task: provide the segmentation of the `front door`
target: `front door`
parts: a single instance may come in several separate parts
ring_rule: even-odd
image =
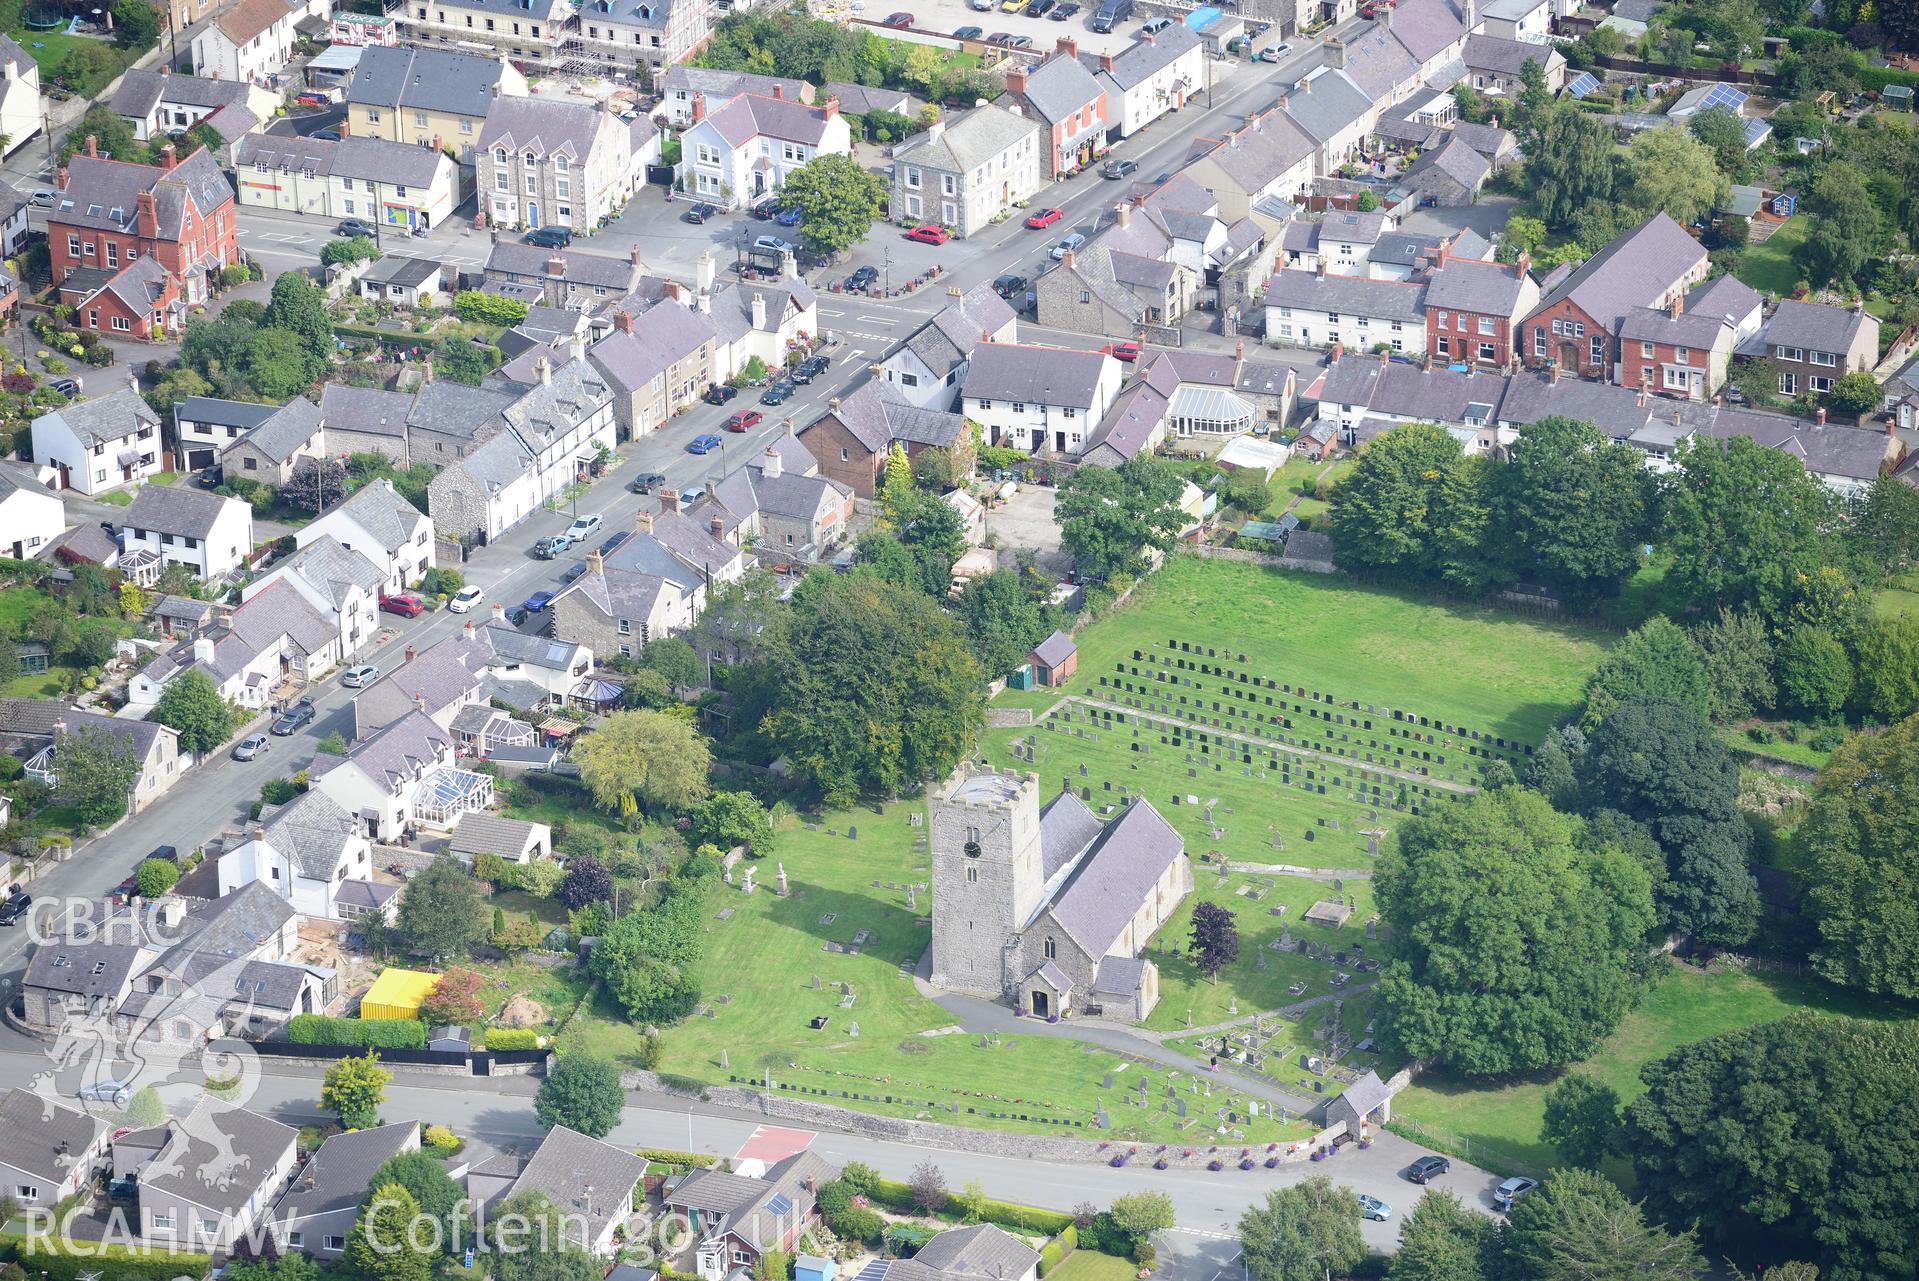
[[[1051,1013],[1051,1003],[1049,995],[1045,992],[1035,989],[1032,993],[1032,1011],[1035,1017],[1049,1017]]]
[[[527,209],[527,222],[530,227],[536,229],[541,226],[537,204],[529,202]]]

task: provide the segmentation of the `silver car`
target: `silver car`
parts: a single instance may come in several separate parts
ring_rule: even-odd
[[[267,735],[257,733],[248,736],[237,743],[232,752],[232,759],[239,761],[250,761],[267,752],[270,747],[270,740]]]
[[[84,1102],[106,1102],[124,1108],[129,1101],[133,1091],[129,1084],[115,1080],[104,1080],[81,1088],[78,1092],[78,1097]]]
[[[342,675],[342,684],[347,687],[358,688],[370,683],[379,677],[381,671],[376,665],[362,664],[350,668]]]

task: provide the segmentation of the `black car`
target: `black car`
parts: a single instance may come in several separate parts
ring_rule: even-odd
[[[373,224],[358,218],[347,218],[340,221],[334,229],[337,236],[375,238],[378,234]]]
[[[665,482],[664,474],[652,472],[645,472],[635,477],[629,487],[635,494],[649,494]]]
[[[992,288],[1003,299],[1010,301],[1016,296],[1023,297],[1028,283],[1026,277],[1009,273],[997,277],[992,283]]]
[[[829,362],[823,357],[814,356],[802,361],[792,368],[790,377],[794,383],[807,384],[826,371]]]
[[[1108,179],[1117,179],[1129,176],[1137,172],[1139,168],[1137,161],[1129,159],[1116,159],[1108,162],[1102,169],[1102,175]]]
[[[760,403],[769,406],[776,406],[783,403],[793,395],[796,389],[795,384],[789,381],[779,381],[767,387],[760,397]]]
[[[318,713],[309,698],[304,698],[287,708],[271,726],[270,732],[277,736],[290,736],[315,719]]]
[[[28,912],[33,901],[31,895],[20,891],[16,885],[5,901],[0,904],[0,926],[13,926]]]
[[[556,249],[568,247],[573,236],[572,230],[555,224],[538,228],[528,233],[524,238],[524,243],[541,247]]]
[[[200,488],[213,489],[220,485],[223,478],[222,469],[216,466],[207,468],[199,472],[196,477],[196,483]]]
[[[851,291],[857,291],[869,288],[877,282],[880,274],[877,268],[870,265],[866,265],[858,268],[848,276],[845,282],[845,288]]]
[[[737,396],[738,388],[725,384],[712,384],[702,394],[702,400],[711,405],[720,406]]]
[[[1449,1170],[1451,1164],[1446,1157],[1435,1155],[1427,1155],[1416,1159],[1407,1169],[1406,1176],[1409,1181],[1423,1185]]]
[[[1053,6],[1056,0],[1029,0],[1024,12],[1027,17],[1043,17]]]
[[[682,214],[682,220],[691,224],[702,224],[719,212],[717,208],[704,202],[695,204]]]
[[[608,538],[599,546],[598,551],[603,558],[611,555],[633,537],[634,531],[629,529],[616,532]]]
[[[1056,21],[1065,21],[1077,15],[1081,10],[1081,4],[1068,2],[1053,8],[1048,14],[1049,19]]]
[[[178,853],[176,847],[169,845],[158,846],[146,856],[148,860],[157,860],[178,864]]]

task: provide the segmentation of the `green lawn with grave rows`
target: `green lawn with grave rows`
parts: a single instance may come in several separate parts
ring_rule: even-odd
[[[1014,1131],[1163,1142],[1211,1136],[1193,1116],[1181,1125],[1170,1113],[1123,1104],[1101,1085],[1107,1073],[1131,1088],[1144,1075],[1163,1099],[1168,1070],[1061,1037],[1013,1034],[987,1047],[955,1030],[951,1015],[918,994],[908,973],[931,942],[926,891],[908,908],[906,885],[926,882],[929,865],[909,816],[924,809],[921,802],[829,814],[815,831],[792,819],[782,820],[774,854],[751,864],[762,887],[754,892],[715,890],[712,927],[700,968],[703,1003],[698,1015],[663,1032],[660,1070],[711,1082],[763,1083],[768,1071],[782,1091],[857,1110]],[[601,1053],[615,1053],[634,1033],[595,1005],[591,1015],[568,1028],[566,1042]],[[1249,1143],[1297,1137],[1300,1130],[1263,1119],[1241,1127]],[[1104,1097],[1114,1125],[1108,1132],[1093,1128],[1096,1109]],[[779,863],[786,867],[791,893],[783,899],[773,891]],[[825,950],[828,942],[850,946],[863,930],[868,936],[858,953]],[[852,985],[853,1005],[842,1009],[841,983]],[[820,1031],[808,1026],[817,1015],[828,1021]]]
[[[1550,726],[1576,708],[1586,675],[1607,644],[1601,632],[1473,605],[1437,603],[1331,576],[1286,571],[1258,565],[1177,555],[1137,587],[1133,601],[1076,636],[1080,652],[1075,694],[1115,674],[1115,663],[1136,664],[1131,653],[1182,642],[1230,656],[1233,670],[1328,695],[1336,702],[1321,709],[1344,714],[1342,704],[1371,703],[1522,743],[1536,743]],[[998,706],[1044,709],[1058,699],[1059,691],[1008,691],[995,700]],[[1203,693],[1209,704],[1221,680],[1173,669],[1210,687]],[[1300,714],[1295,726],[1322,729],[1320,722]]]
[[[1380,1065],[1379,1054],[1352,1048],[1373,1034],[1371,1008],[1367,992],[1356,992],[1337,1007],[1326,1003],[1303,1012],[1297,1019],[1268,1018],[1221,1033],[1200,1034],[1169,1040],[1166,1044],[1203,1062],[1218,1056],[1225,1065],[1216,1080],[1229,1081],[1238,1075],[1251,1073],[1305,1097],[1333,1097],[1344,1091],[1349,1080]],[[1320,1060],[1316,1067],[1302,1061],[1303,1056]],[[1256,1064],[1248,1063],[1249,1052],[1260,1057]],[[1339,1053],[1328,1053],[1337,1044]]]

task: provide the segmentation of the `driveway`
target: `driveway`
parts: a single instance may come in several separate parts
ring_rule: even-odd
[[[1000,547],[1033,552],[1043,568],[1056,573],[1063,573],[1071,568],[1071,557],[1061,550],[1060,533],[1055,517],[1058,490],[1052,487],[1021,482],[1017,492],[1004,504],[991,507],[986,514],[986,526],[989,536],[996,538]]]

